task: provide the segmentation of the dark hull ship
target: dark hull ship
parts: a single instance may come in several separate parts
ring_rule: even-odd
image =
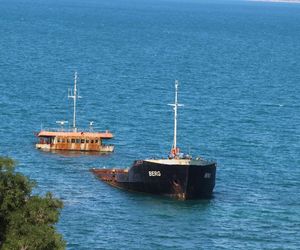
[[[132,167],[128,169],[92,169],[92,172],[101,180],[113,186],[131,191],[133,191],[163,195],[182,200],[193,199],[210,198],[212,194],[215,185],[216,165],[214,162],[208,162],[201,159],[195,160],[177,159],[166,159],[164,160],[143,160],[135,161]]]
[[[176,80],[175,85],[175,104],[171,104],[174,108],[174,141],[172,149],[168,158],[166,159],[148,159],[135,161],[131,167],[127,169],[92,169],[91,171],[101,180],[115,187],[132,191],[155,194],[167,196],[181,200],[194,199],[200,199],[211,198],[215,184],[216,172],[216,163],[205,160],[199,157],[194,159],[191,156],[180,153],[177,144],[177,108],[182,105],[177,103],[177,95],[178,83]]]

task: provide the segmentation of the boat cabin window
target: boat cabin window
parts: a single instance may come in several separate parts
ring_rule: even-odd
[[[95,140],[95,143],[98,143],[98,140]]]
[[[85,140],[83,139],[81,139],[81,143],[85,143]]]
[[[94,143],[94,140],[91,140],[91,143]]]
[[[59,138],[57,138],[57,142],[60,143],[61,139]]]
[[[41,137],[39,140],[41,144],[48,144],[53,143],[53,138],[51,137]]]
[[[86,143],[89,143],[89,140],[87,138]]]
[[[75,139],[71,139],[71,143],[75,143]]]
[[[80,139],[76,139],[76,143],[80,143]]]

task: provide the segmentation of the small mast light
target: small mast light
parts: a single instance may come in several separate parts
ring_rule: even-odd
[[[93,132],[93,129],[94,121],[90,121],[89,124],[90,133],[91,132]]]
[[[64,131],[64,125],[68,123],[68,121],[57,121],[55,122],[61,126],[61,131]]]

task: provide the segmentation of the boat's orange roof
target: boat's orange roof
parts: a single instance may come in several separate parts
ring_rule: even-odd
[[[75,132],[53,131],[40,131],[37,136],[40,137],[53,137],[57,136],[66,137],[81,137],[98,138],[109,139],[113,138],[113,134],[112,133],[108,131],[104,132]]]

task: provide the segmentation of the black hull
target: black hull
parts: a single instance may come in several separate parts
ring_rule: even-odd
[[[148,161],[136,161],[129,170],[119,169],[92,169],[92,172],[101,180],[113,186],[131,191],[139,192],[162,195],[182,200],[211,198],[215,184],[216,170],[216,164],[212,162],[205,162],[200,165],[175,165],[161,164]]]

